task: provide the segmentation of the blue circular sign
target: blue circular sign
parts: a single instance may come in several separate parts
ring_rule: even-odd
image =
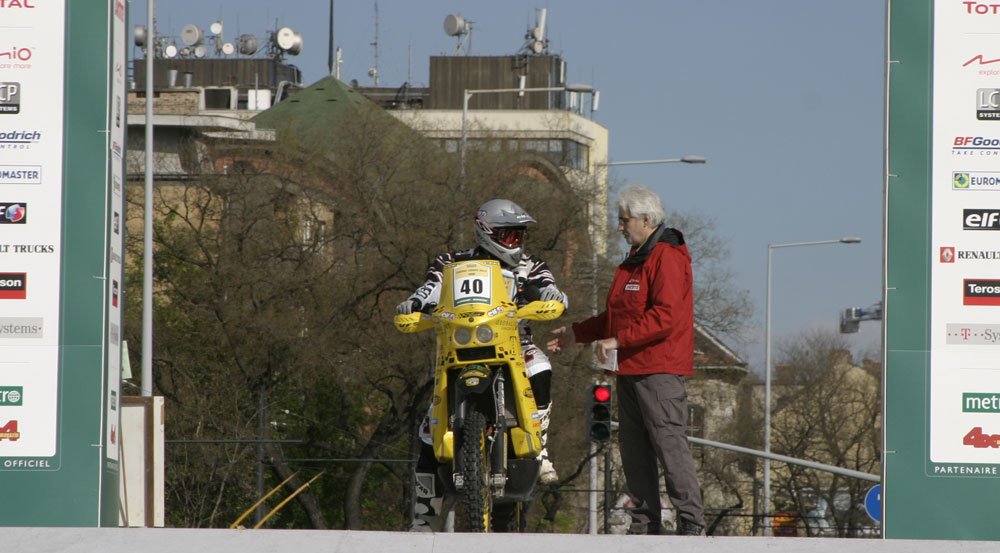
[[[870,518],[876,522],[880,522],[881,512],[881,488],[880,484],[877,484],[868,490],[865,497],[864,504],[866,512]]]

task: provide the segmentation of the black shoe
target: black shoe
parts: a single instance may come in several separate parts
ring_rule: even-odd
[[[704,526],[698,524],[684,519],[679,519],[677,523],[676,535],[691,536],[704,536]]]
[[[627,535],[659,535],[662,533],[661,528],[661,524],[658,522],[651,522],[644,525],[635,523],[632,523],[627,531]]]

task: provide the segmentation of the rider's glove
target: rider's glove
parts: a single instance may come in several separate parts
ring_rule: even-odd
[[[555,285],[550,285],[540,289],[540,301],[558,301],[565,305],[568,303],[566,295],[559,290]]]
[[[422,306],[422,302],[415,298],[408,298],[405,300],[396,307],[397,314],[406,315],[410,314],[414,311],[419,311]]]

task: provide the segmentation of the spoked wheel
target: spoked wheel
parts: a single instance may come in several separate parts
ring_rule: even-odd
[[[463,479],[464,484],[458,495],[459,507],[469,532],[490,532],[493,507],[493,500],[489,482],[490,471],[486,422],[484,415],[478,412],[472,412],[465,417],[462,432],[462,440],[458,456],[458,467]]]

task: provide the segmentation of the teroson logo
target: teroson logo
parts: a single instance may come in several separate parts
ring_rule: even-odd
[[[963,279],[963,304],[977,306],[1000,306],[1000,280],[994,279]]]
[[[27,339],[39,339],[44,337],[44,325],[43,318],[39,317],[0,317],[0,339],[16,339],[20,338]]]
[[[975,208],[973,209],[963,209],[963,230],[1000,230],[1000,210],[994,209],[981,209]]]
[[[965,14],[984,15],[995,15],[1000,14],[1000,4],[976,2],[977,1],[964,1],[960,3],[965,7]]]
[[[0,299],[26,299],[26,273],[0,273]]]
[[[939,253],[939,263],[953,263],[955,260],[955,247],[941,247]]]
[[[946,343],[952,345],[984,345],[991,346],[1000,345],[1000,325],[994,325],[970,323],[950,323],[946,325]]]
[[[29,149],[42,138],[42,132],[37,130],[16,130],[12,131],[0,131],[0,150],[25,150]]]
[[[0,406],[21,406],[23,401],[23,386],[0,386]]]
[[[27,202],[11,203],[0,202],[0,224],[25,224],[27,215]]]
[[[1000,173],[982,172],[953,172],[952,190],[1000,190]]]
[[[17,82],[0,82],[0,114],[16,114],[20,113],[21,101],[21,83]]]

